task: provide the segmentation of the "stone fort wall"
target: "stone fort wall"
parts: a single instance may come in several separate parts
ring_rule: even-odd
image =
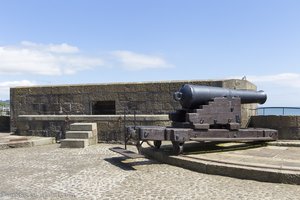
[[[281,116],[270,115],[266,116],[252,116],[250,122],[250,127],[269,128],[278,130],[278,139],[283,140],[299,140],[300,138],[300,116]]]
[[[172,99],[172,94],[176,91],[185,83],[222,87],[234,89],[243,89],[256,90],[256,86],[245,80],[237,80],[198,81],[181,81],[159,82],[133,83],[122,83],[83,85],[40,86],[32,87],[21,87],[11,88],[10,92],[11,106],[11,131],[15,132],[22,135],[42,135],[46,133],[50,136],[55,136],[62,133],[66,127],[63,127],[70,121],[67,117],[64,121],[53,116],[72,116],[72,122],[83,121],[93,122],[98,120],[98,132],[100,140],[111,140],[110,134],[116,135],[115,140],[122,140],[122,128],[124,119],[114,120],[110,123],[109,115],[122,116],[126,112],[127,114],[148,115],[157,115],[157,120],[152,117],[148,122],[145,118],[138,123],[141,125],[166,125],[167,121],[165,116],[161,118],[158,115],[165,115],[180,108],[180,104]],[[256,104],[245,104],[242,108],[242,125],[246,125],[250,116],[253,114],[252,108],[255,108]],[[92,119],[88,117],[83,118],[84,114],[86,116],[93,115]],[[108,116],[107,120],[103,120],[104,115]],[[98,115],[102,119],[100,120],[95,119]],[[53,118],[48,118],[50,114]],[[75,116],[79,117],[77,121]],[[103,135],[109,136],[104,138]]]
[[[0,116],[0,133],[3,132],[9,132],[10,128],[10,117],[8,116]]]

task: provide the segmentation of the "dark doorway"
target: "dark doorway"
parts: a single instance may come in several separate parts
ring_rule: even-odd
[[[98,102],[94,102],[92,108],[92,114],[95,115],[115,115],[116,113],[115,105],[115,101],[96,101]]]

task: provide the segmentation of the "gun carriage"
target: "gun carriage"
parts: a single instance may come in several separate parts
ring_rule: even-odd
[[[184,143],[188,141],[207,142],[226,142],[239,141],[243,142],[264,141],[271,141],[277,139],[277,131],[272,129],[252,128],[241,128],[241,104],[254,103],[264,104],[268,96],[262,91],[236,90],[215,87],[184,84],[179,91],[174,93],[173,98],[181,104],[182,108],[173,113],[169,113],[169,118],[172,122],[171,127],[149,126],[131,126],[127,128],[126,139],[133,139],[137,141],[137,149],[141,148],[141,144],[146,141],[153,141],[156,148],[160,148],[162,141],[171,141],[173,145],[173,150],[175,154],[182,154]]]

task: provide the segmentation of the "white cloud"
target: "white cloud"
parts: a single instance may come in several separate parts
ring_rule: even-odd
[[[255,76],[251,76],[247,77],[248,80],[255,83],[271,83],[275,85],[287,86],[289,87],[296,88],[300,88],[300,74],[296,73],[280,73],[282,74],[269,75]]]
[[[49,45],[49,51],[56,53],[75,53],[79,52],[79,48],[77,47],[71,46],[65,43],[58,45],[52,45],[54,44]]]
[[[24,47],[28,47],[32,49],[36,49],[36,50],[49,52],[58,53],[77,53],[79,52],[79,48],[75,46],[71,46],[71,45],[65,43],[59,44],[46,44],[48,45],[35,43],[28,41],[22,41],[21,44]]]
[[[19,81],[12,81],[0,82],[0,97],[4,99],[1,100],[5,100],[9,99],[9,91],[10,87],[23,86],[31,86],[36,85],[35,83],[28,80],[23,80]]]
[[[10,87],[23,86],[31,86],[36,85],[35,83],[28,80],[23,80],[19,81],[12,81],[0,82],[0,88]]]
[[[65,43],[59,44],[39,44],[27,41],[23,41],[20,45],[16,46],[0,46],[0,74],[22,74],[27,73],[31,74],[48,75],[55,75],[72,74],[82,70],[86,70],[95,67],[99,66],[103,66],[104,63],[102,59],[94,57],[89,57],[81,55],[78,47],[72,46]]]
[[[74,74],[83,70],[88,70],[95,67],[104,66],[104,59],[99,57],[84,56],[78,47],[70,45],[66,43],[58,44],[43,44],[27,41],[23,41],[18,45],[0,46],[0,74],[27,74],[50,75]],[[106,66],[112,66],[117,67],[116,63],[127,70],[132,70],[155,69],[173,67],[166,60],[159,56],[141,54],[129,51],[114,51],[109,54],[112,55],[112,59],[105,62]]]
[[[158,56],[148,55],[135,53],[130,51],[115,51],[111,53],[113,56],[122,66],[123,67],[128,70],[136,70],[151,69],[166,68],[171,67],[171,65],[167,63],[164,59]]]

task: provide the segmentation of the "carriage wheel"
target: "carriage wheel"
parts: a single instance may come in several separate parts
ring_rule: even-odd
[[[173,153],[176,155],[182,154],[183,152],[183,148],[184,142],[182,142],[172,141],[173,147]]]
[[[162,143],[162,141],[158,140],[154,140],[154,144],[155,148],[159,149]]]

